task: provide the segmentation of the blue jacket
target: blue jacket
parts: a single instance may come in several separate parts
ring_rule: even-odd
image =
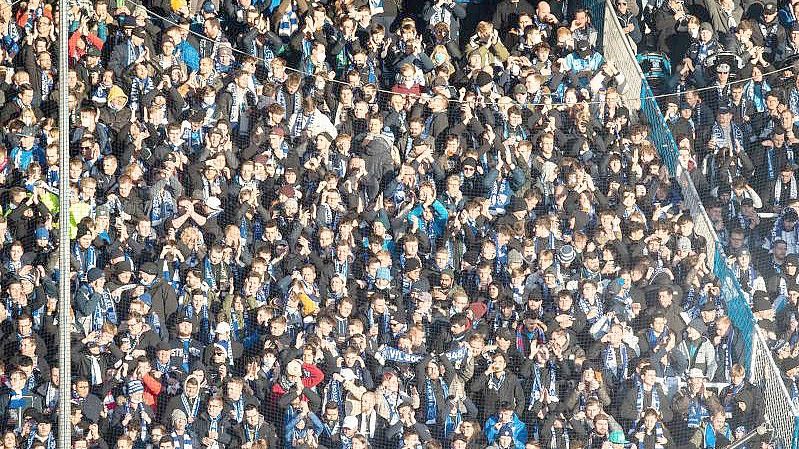
[[[44,151],[38,145],[34,145],[30,150],[26,150],[18,146],[13,148],[10,154],[10,158],[15,167],[22,171],[26,171],[31,162],[37,161],[42,167],[46,167]]]
[[[445,233],[449,213],[445,206],[438,200],[435,200],[432,204],[433,213],[434,215],[433,222],[428,224],[424,222],[423,213],[423,206],[420,204],[413,208],[408,214],[408,221],[411,226],[415,220],[417,220],[419,229],[424,229],[426,225],[432,225],[432,232],[437,238]]]
[[[180,41],[180,43],[176,45],[176,50],[180,51],[180,55],[181,59],[191,71],[197,71],[199,68],[199,63],[200,59],[198,51],[190,44],[186,40]]]
[[[513,437],[515,449],[525,449],[527,438],[527,433],[526,424],[520,420],[518,416],[514,412],[511,425],[513,430]],[[484,428],[486,437],[489,444],[493,444],[499,439],[499,431],[495,426],[498,422],[498,415],[492,415],[487,420]]]

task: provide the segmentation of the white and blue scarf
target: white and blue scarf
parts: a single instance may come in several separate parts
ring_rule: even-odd
[[[433,382],[429,377],[425,381],[426,412],[426,419],[425,424],[429,425],[436,424],[438,417],[437,399],[436,398]],[[449,389],[444,379],[439,378],[440,385],[442,390],[442,397],[445,401],[449,395]]]
[[[607,370],[611,371],[616,378],[616,382],[620,383],[628,378],[628,370],[629,360],[626,345],[622,343],[619,348],[621,360],[620,366],[616,359],[616,350],[610,345],[608,345],[605,351],[604,363]]]
[[[182,449],[193,449],[192,442],[192,438],[189,432],[187,431],[182,435],[178,435],[174,430],[170,435],[172,439],[174,447]]]

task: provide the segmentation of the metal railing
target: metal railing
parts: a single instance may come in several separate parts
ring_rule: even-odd
[[[602,34],[602,50],[607,60],[612,61],[615,67],[623,76],[625,80],[623,88],[619,92],[621,97],[626,99],[625,103],[628,109],[636,111],[641,110],[641,104],[637,101],[637,97],[642,88],[642,83],[646,82],[635,56],[635,51],[632,46],[632,42],[622,28],[614,10],[611,2],[604,2],[604,23]]]
[[[602,37],[605,56],[611,55],[616,67],[624,74],[628,88],[624,90],[630,93],[630,87],[637,87],[640,94],[640,103],[626,100],[629,108],[640,112],[649,125],[651,141],[655,144],[664,162],[681,187],[683,202],[690,212],[696,233],[704,237],[706,241],[707,264],[719,280],[728,315],[744,341],[746,352],[744,363],[750,374],[751,382],[762,390],[767,404],[764,419],[771,425],[774,437],[787,448],[799,449],[799,411],[792,401],[782,378],[781,373],[760,333],[750,307],[737,279],[727,264],[727,259],[712,222],[706,212],[689,172],[680,165],[678,148],[657,101],[637,61],[630,41],[622,30],[615,12],[610,3],[606,3],[603,13],[604,21]]]
[[[799,446],[797,435],[799,431],[799,410],[790,399],[790,395],[781,377],[779,369],[772,355],[771,351],[760,332],[755,331],[752,343],[752,368],[750,372],[752,383],[761,386],[765,402],[764,419],[771,425],[773,434],[778,441],[792,442],[791,447],[795,449]]]

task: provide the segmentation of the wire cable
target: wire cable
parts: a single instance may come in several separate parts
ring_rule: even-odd
[[[126,2],[144,9],[150,15],[157,18],[166,23],[184,28],[191,34],[200,39],[214,43],[215,41],[202,34],[175,22],[154,12],[139,2],[132,0]],[[661,94],[643,97],[620,97],[619,101],[623,103],[638,102],[644,102],[648,100],[657,100],[663,98],[674,97],[676,93]],[[252,55],[235,47],[231,42],[230,47],[233,52],[254,59],[263,63],[269,62],[261,57]],[[351,83],[333,78],[324,77],[326,81],[355,88],[363,87]],[[534,107],[552,106],[556,107],[564,103],[524,103],[523,106]],[[318,76],[293,67],[285,66],[286,71],[297,73],[304,76]],[[784,67],[761,74],[764,77],[772,75],[791,69],[791,67]],[[754,79],[753,77],[727,82],[728,86],[744,83]],[[692,89],[698,93],[712,90],[717,88],[715,85]],[[376,92],[390,95],[398,94],[392,91],[378,88]],[[421,99],[425,96],[409,93],[401,93],[400,95]],[[469,102],[459,99],[447,99],[449,103],[463,104]],[[604,104],[604,101],[580,101],[579,104]],[[486,99],[485,105],[499,106],[497,101]],[[551,93],[549,95],[553,97],[557,94]],[[21,0],[15,0],[16,4]],[[521,104],[514,101],[513,104]]]

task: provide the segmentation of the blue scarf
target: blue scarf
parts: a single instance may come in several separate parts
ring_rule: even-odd
[[[119,325],[115,307],[115,303],[110,293],[105,288],[99,293],[102,299],[102,303],[98,304],[95,308],[92,321],[92,331],[99,331],[106,320],[115,325]]]
[[[247,325],[248,320],[247,311],[244,312],[240,318],[238,313],[232,310],[230,314],[231,320],[230,322],[231,326],[232,336],[234,341],[243,341],[246,335],[246,331]]]
[[[217,285],[216,279],[214,275],[211,262],[209,257],[206,257],[203,262],[203,275],[205,281],[211,289],[216,289]]]
[[[667,325],[659,335],[656,335],[654,329],[651,328],[647,330],[647,340],[649,344],[652,349],[656,346],[658,341],[662,338],[669,335],[669,330]]]
[[[189,418],[197,418],[199,412],[200,398],[199,396],[194,399],[193,403],[190,403],[188,398],[184,392],[181,396],[181,401],[186,413]],[[191,424],[187,425],[191,427]]]
[[[278,23],[278,35],[281,37],[287,38],[291,36],[294,32],[298,30],[299,26],[299,21],[296,11],[295,13],[294,2],[292,1],[292,5],[283,15],[280,19]]]
[[[437,400],[435,394],[433,382],[430,378],[425,379],[425,391],[427,408],[426,409],[426,425],[435,424],[437,420]],[[442,390],[442,396],[445,400],[449,397],[448,391],[448,387],[446,383],[443,379],[439,379]]]
[[[732,357],[733,341],[735,334],[732,325],[729,329],[729,334],[722,344],[722,349],[724,353],[725,368],[724,366],[725,381],[731,379],[730,375],[733,362]]]
[[[564,449],[570,449],[570,438],[567,430],[564,428],[556,429],[553,425],[550,429],[551,435],[549,446],[550,449],[559,449],[558,441],[559,437],[563,444]],[[557,430],[561,430],[561,432],[558,436]]]
[[[92,244],[85,250],[81,250],[81,249],[77,242],[73,246],[73,253],[80,263],[80,267],[78,273],[79,279],[85,281],[87,273],[91,268],[95,268],[97,263],[96,250]]]
[[[687,415],[687,423],[689,428],[694,428],[699,427],[702,421],[709,416],[708,410],[703,403],[703,400],[699,398],[695,398],[690,400]]]
[[[642,384],[637,387],[636,402],[636,409],[639,415],[644,411],[645,396],[645,392]],[[659,395],[655,386],[652,387],[651,394],[651,408],[660,411],[660,400]],[[637,423],[637,419],[633,427],[635,428]]]
[[[336,380],[332,380],[329,384],[329,388],[327,390],[327,398],[326,398],[328,402],[334,402],[338,407],[340,414],[345,415],[344,397],[342,385],[340,381]]]
[[[731,413],[736,402],[735,400],[736,396],[740,393],[744,386],[743,381],[738,385],[731,385],[731,388],[727,392],[725,396],[722,400],[726,412]]]

